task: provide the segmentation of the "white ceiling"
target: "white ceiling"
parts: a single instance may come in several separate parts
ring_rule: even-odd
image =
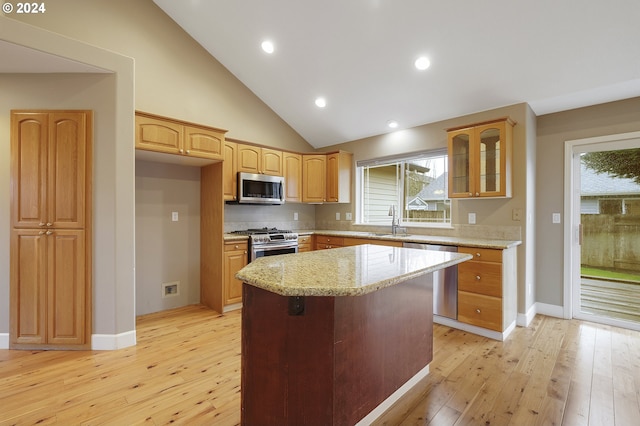
[[[389,132],[387,120],[397,120],[405,128],[526,101],[538,115],[640,95],[640,0],[546,0],[524,1],[502,0],[325,0],[321,1],[279,0],[187,1],[153,0],[164,11],[312,145],[319,147]],[[428,55],[432,65],[428,70],[419,73],[412,64],[418,55]],[[276,52],[267,56],[259,45],[267,38],[275,42]],[[318,95],[327,98],[327,107],[319,110],[313,102]]]

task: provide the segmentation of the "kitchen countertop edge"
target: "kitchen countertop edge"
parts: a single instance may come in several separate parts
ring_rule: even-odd
[[[407,242],[415,243],[448,245],[470,247],[496,249],[508,249],[523,244],[518,240],[506,240],[475,238],[440,236],[433,236],[416,234],[398,235],[372,235],[374,232],[354,231],[328,230],[294,230],[300,235],[320,235],[377,240]],[[247,240],[249,236],[226,233],[224,236],[224,241],[236,241]]]

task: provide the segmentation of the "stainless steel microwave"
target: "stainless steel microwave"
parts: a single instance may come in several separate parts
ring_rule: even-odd
[[[285,200],[284,189],[284,177],[280,176],[276,176],[238,172],[238,203],[251,204],[264,204],[277,205],[284,204]]]

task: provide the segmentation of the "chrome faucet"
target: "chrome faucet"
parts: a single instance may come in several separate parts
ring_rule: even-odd
[[[391,205],[389,209],[389,211],[388,215],[392,217],[392,223],[391,225],[392,235],[396,235],[398,230],[399,223],[399,219],[396,215],[396,209],[395,205]]]

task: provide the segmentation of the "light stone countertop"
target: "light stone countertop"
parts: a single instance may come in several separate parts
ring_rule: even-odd
[[[411,242],[415,243],[432,244],[497,249],[506,249],[520,245],[523,242],[516,240],[506,240],[486,238],[459,237],[441,236],[435,236],[415,234],[402,234],[392,235],[391,233],[377,232],[348,231],[332,230],[320,230],[304,231],[300,230],[296,232],[300,235],[320,235],[341,237],[373,239],[390,241]]]
[[[381,232],[344,231],[336,230],[295,230],[300,235],[318,235],[379,240],[434,244],[495,249],[507,249],[520,245],[522,241],[514,240],[507,240],[484,238],[456,237],[444,236],[434,236],[415,234],[403,234],[393,235]],[[247,240],[248,236],[244,236],[228,233],[223,235],[225,241]]]
[[[250,263],[236,274],[236,278],[248,284],[285,296],[355,296],[370,293],[434,271],[469,260],[473,257],[467,254],[382,246],[366,244],[364,245],[292,254],[262,257]]]

